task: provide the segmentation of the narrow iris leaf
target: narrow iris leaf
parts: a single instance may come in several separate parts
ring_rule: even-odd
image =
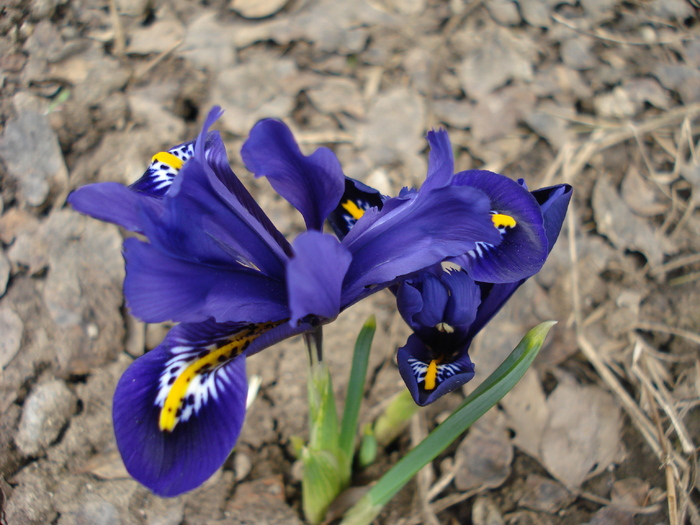
[[[352,461],[357,431],[357,424],[361,403],[363,396],[370,349],[376,328],[376,319],[373,315],[368,318],[360,332],[356,341],[350,377],[348,384],[347,393],[340,433],[339,446],[350,462]]]
[[[380,479],[360,501],[346,513],[341,525],[368,525],[381,511],[384,505],[422,468],[435,458],[477,420],[499,401],[520,379],[536,357],[550,329],[557,322],[549,321],[541,324],[529,331],[510,355],[486,380],[469,395],[456,411],[441,424],[424,440],[404,457]]]

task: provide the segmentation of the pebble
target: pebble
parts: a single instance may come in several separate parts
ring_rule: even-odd
[[[45,450],[57,437],[76,408],[76,397],[63,381],[57,379],[39,385],[31,392],[25,403],[17,434],[15,436],[15,442],[22,453],[26,456],[36,456]]]
[[[75,518],[76,524],[109,525],[120,525],[121,521],[117,507],[108,501],[94,501],[88,503],[80,510]]]
[[[46,466],[37,461],[29,465],[13,477],[13,484],[17,485],[13,490],[9,499],[3,507],[4,513],[3,523],[14,524],[38,524],[53,523],[57,514],[54,508],[54,497],[52,491],[53,480],[45,470]]]
[[[250,457],[246,454],[242,452],[237,452],[234,457],[234,468],[236,481],[242,481],[248,476],[252,469],[252,461]]]
[[[23,196],[27,203],[32,206],[39,206],[44,203],[49,193],[52,183],[61,183],[65,185],[67,181],[67,171],[57,137],[50,125],[46,116],[28,111],[20,113],[17,119],[9,122],[6,127],[4,134],[0,139],[0,156],[4,161],[11,176],[17,180]]]
[[[0,251],[0,298],[6,292],[9,279],[11,266],[10,262],[4,252]]]
[[[232,9],[245,18],[250,18],[255,19],[268,17],[274,14],[284,7],[288,0],[232,0],[230,7]]]
[[[521,18],[516,5],[512,0],[493,0],[493,1],[486,3],[485,6],[492,18],[499,24],[508,26],[521,24]]]
[[[14,311],[4,306],[0,308],[0,333],[3,334],[0,338],[0,368],[5,368],[15,356],[19,350],[23,333],[23,324],[22,320]]]
[[[581,38],[574,38],[564,42],[561,47],[562,60],[566,65],[575,70],[582,70],[589,69],[596,66],[597,60],[591,51],[591,43]]]

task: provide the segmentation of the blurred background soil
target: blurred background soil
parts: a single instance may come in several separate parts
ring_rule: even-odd
[[[531,189],[568,181],[576,189],[569,220],[544,270],[521,289],[473,347],[476,380],[421,412],[398,441],[381,453],[378,463],[357,474],[356,485],[369,484],[447,414],[509,353],[527,329],[548,318],[559,321],[533,368],[511,394],[394,499],[378,522],[390,524],[698,524],[695,440],[700,438],[700,284],[700,147],[700,26],[697,9],[687,0],[1,0],[0,17],[0,483],[4,521],[10,524],[301,524],[299,470],[289,440],[306,434],[306,353],[299,339],[286,342],[248,360],[249,373],[260,375],[262,383],[233,456],[208,484],[191,494],[168,500],[156,498],[126,475],[115,447],[109,411],[116,380],[132,360],[159,343],[168,326],[141,324],[124,309],[121,287],[124,276],[120,229],[79,215],[64,204],[69,190],[98,180],[130,183],[142,174],[154,153],[194,137],[210,105],[219,104],[227,111],[219,122],[234,168],[282,232],[292,237],[303,229],[302,219],[261,180],[254,180],[240,164],[239,149],[250,127],[261,117],[283,118],[307,151],[326,144],[338,154],[346,173],[394,196],[403,186],[419,186],[427,173],[425,131],[441,125],[450,131],[458,169],[484,168],[526,180]],[[351,345],[365,318],[375,312],[379,325],[370,364],[363,420],[370,421],[403,386],[392,357],[408,335],[388,292],[352,308],[326,329],[326,352],[340,397],[347,379]]]

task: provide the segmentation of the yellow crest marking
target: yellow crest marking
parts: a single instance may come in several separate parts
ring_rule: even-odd
[[[425,390],[432,390],[436,388],[436,384],[438,368],[439,360],[432,359],[429,364],[427,370],[425,374],[424,386]]]
[[[348,199],[347,201],[341,204],[341,205],[353,218],[357,220],[361,218],[365,214],[364,210],[360,209],[355,203]]]
[[[261,323],[245,329],[233,336],[227,344],[210,352],[206,355],[195,361],[182,371],[170,388],[160,413],[159,422],[160,431],[172,432],[179,420],[179,411],[184,405],[190,383],[194,378],[202,373],[212,371],[217,366],[241,354],[249,345],[253,341],[265,332],[279,325],[284,321]]]
[[[499,214],[497,213],[492,215],[492,221],[495,227],[500,229],[501,228],[511,228],[515,227],[517,223],[513,217],[503,214]]]
[[[175,170],[181,169],[184,163],[181,159],[174,155],[168,152],[159,152],[152,157],[152,162],[158,161],[169,166]]]

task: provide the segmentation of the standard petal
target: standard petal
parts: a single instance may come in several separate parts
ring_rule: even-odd
[[[419,280],[414,280],[419,287],[421,294],[423,306],[421,310],[412,316],[412,322],[408,325],[432,328],[444,321],[445,311],[450,297],[447,289],[438,278],[428,273],[424,273]]]
[[[466,187],[449,186],[418,194],[408,192],[405,196],[386,201],[381,211],[369,210],[345,238],[343,243],[353,255],[353,261],[345,281],[344,301],[350,303],[369,292],[364,287],[373,286],[386,286],[399,277],[407,275],[473,248],[476,242],[487,242],[497,245],[501,240],[501,235],[492,225],[489,200],[483,192]]]
[[[454,173],[454,161],[452,148],[447,131],[443,129],[428,132],[427,139],[430,145],[430,150],[427,175],[426,180],[422,186],[420,191],[426,191],[448,185],[452,180]]]
[[[544,224],[548,241],[548,251],[550,253],[558,237],[574,190],[567,183],[555,186],[541,189],[533,191],[532,194],[536,199],[540,205],[544,220]]]
[[[446,270],[441,277],[441,281],[448,291],[450,298],[445,311],[444,321],[456,332],[464,334],[474,321],[481,302],[481,290],[477,284],[464,271]]]
[[[323,319],[334,319],[340,311],[342,284],[347,270],[351,263],[352,257],[346,248],[333,236],[310,230],[298,236],[293,245],[295,255],[287,266],[287,284],[292,325],[307,315],[313,315]]]
[[[160,346],[137,360],[130,366],[119,381],[114,397],[113,414],[117,444],[127,469],[134,478],[160,496],[171,497],[196,488],[209,478],[225,461],[236,442],[244,420],[247,389],[244,356],[239,356],[194,374],[192,367],[202,368],[196,363],[205,361],[207,356],[230,343],[230,330],[239,331],[241,326],[228,326],[229,333],[215,332],[196,326],[180,325],[172,330]],[[177,424],[170,428],[162,429],[162,412],[169,400],[169,394],[173,389],[177,402]],[[177,379],[181,376],[192,377],[185,388],[181,387]]]
[[[450,360],[435,360],[428,349],[416,334],[412,334],[409,338],[405,346],[398,350],[397,359],[400,373],[415,402],[420,406],[426,406],[446,394],[458,388],[472,379],[475,373],[474,367],[468,355],[466,346]]]
[[[482,170],[473,170],[458,173],[451,183],[456,186],[467,186],[481,190],[489,196],[493,212],[506,215],[515,220],[515,226],[503,228],[503,240],[498,246],[480,245],[455,261],[466,270],[475,281],[500,283],[513,282],[537,273],[545,262],[547,254],[547,239],[542,214],[537,200],[520,184],[502,175]]]
[[[548,254],[552,250],[559,234],[572,194],[572,187],[567,184],[533,191],[532,193],[542,205],[544,220],[548,241]],[[499,284],[477,283],[481,290],[482,303],[475,320],[469,328],[468,336],[472,338],[492,319],[515,292],[528,278],[514,282]]]
[[[338,239],[342,240],[359,219],[363,216],[365,212],[371,208],[376,208],[381,209],[386,198],[376,190],[356,180],[346,177],[344,193],[338,205],[328,218],[330,224]]]
[[[156,209],[162,208],[162,204],[150,196],[137,193],[118,183],[110,182],[87,185],[76,190],[68,196],[67,200],[75,210],[100,220],[113,223],[123,227],[127,230],[142,233],[143,229],[140,211],[142,207],[147,206]]]
[[[321,230],[325,220],[338,204],[344,190],[344,178],[340,164],[334,153],[326,148],[320,148],[308,157],[302,154],[289,128],[281,121],[268,119],[258,122],[253,128],[241,151],[241,155],[246,166],[256,176],[266,176],[275,190],[302,213],[308,229]]]
[[[170,320],[181,322],[200,322],[211,316],[220,322],[239,320],[257,322],[287,318],[289,313],[286,303],[286,289],[283,279],[277,280],[268,277],[253,269],[233,264],[226,267],[215,267],[170,256],[152,245],[128,238],[124,244],[124,254],[126,262],[126,275],[124,290],[128,306],[136,316],[147,322],[160,322]]]
[[[222,199],[227,201],[236,208],[235,202],[239,203],[282,249],[287,255],[291,255],[291,247],[286,239],[273,224],[232,170],[229,164],[226,149],[217,130],[208,134],[205,149],[206,164],[213,170],[218,182],[212,182],[215,191],[220,194]],[[229,194],[233,194],[233,200]]]

